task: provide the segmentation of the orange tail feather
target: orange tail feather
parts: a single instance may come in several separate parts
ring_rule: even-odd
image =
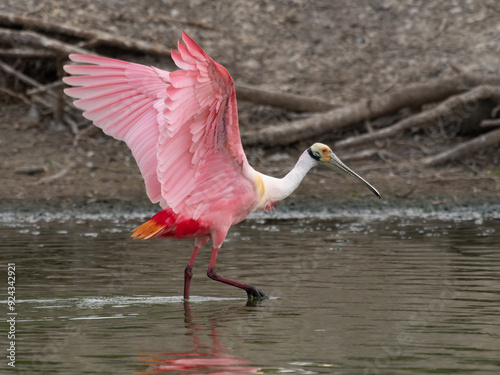
[[[164,226],[159,224],[152,219],[151,219],[146,222],[138,227],[132,230],[132,237],[135,239],[150,239],[155,238],[164,230]]]

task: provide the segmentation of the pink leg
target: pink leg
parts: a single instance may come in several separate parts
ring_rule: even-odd
[[[215,265],[218,254],[219,248],[215,246],[212,251],[211,257],[207,273],[208,277],[214,280],[221,282],[243,289],[247,292],[247,296],[249,300],[258,299],[264,299],[269,297],[254,286],[240,282],[218,275],[215,270]]]
[[[189,299],[190,291],[190,282],[192,278],[193,274],[193,269],[196,258],[202,246],[208,241],[209,237],[203,237],[195,239],[195,246],[193,252],[187,265],[185,269],[184,295],[184,299]]]
[[[184,295],[184,299],[189,299],[190,291],[190,282],[192,278],[193,274],[193,268],[195,260],[199,252],[200,248],[201,247],[195,246],[193,252],[189,261],[185,269]]]

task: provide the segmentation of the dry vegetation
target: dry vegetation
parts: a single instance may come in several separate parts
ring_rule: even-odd
[[[58,202],[108,199],[145,200],[140,175],[124,144],[106,138],[87,122],[62,93],[62,66],[71,52],[98,54],[173,69],[169,54],[184,29],[216,60],[226,66],[236,81],[242,136],[251,163],[258,169],[274,175],[282,175],[292,166],[300,152],[312,142],[321,141],[332,145],[338,155],[371,182],[387,197],[477,197],[497,200],[500,196],[500,51],[499,4],[496,0],[426,1],[358,1],[347,3],[329,0],[231,1],[86,1],[79,2],[7,0],[0,4],[0,139],[2,183],[0,200],[32,201],[55,198]],[[356,198],[362,187],[340,175],[317,171],[297,194],[323,196],[332,191],[348,193]]]

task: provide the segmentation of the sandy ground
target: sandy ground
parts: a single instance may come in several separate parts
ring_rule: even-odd
[[[249,83],[271,89],[309,95],[318,95],[341,104],[387,92],[414,82],[421,82],[451,73],[455,68],[478,73],[500,74],[500,29],[499,25],[500,5],[496,0],[430,1],[356,1],[352,2],[284,0],[278,1],[149,1],[145,3],[132,1],[90,1],[68,2],[58,1],[4,0],[0,6],[0,10],[107,32],[174,47],[183,29],[215,59],[226,66],[236,82]],[[51,124],[51,118],[0,92],[0,205],[12,207],[28,207],[42,203],[63,207],[73,204],[90,204],[103,201],[126,202],[147,205],[143,182],[131,154],[123,143],[99,135],[81,139],[75,147],[72,133]],[[478,154],[436,169],[423,169],[411,162],[407,168],[395,167],[391,162],[377,158],[347,163],[376,187],[387,201],[405,203],[414,201],[463,203],[472,200],[499,202],[500,198],[499,148],[493,147]],[[354,179],[331,171],[314,170],[294,195],[295,199],[316,198],[360,204],[378,204],[374,196]],[[290,147],[269,149],[246,148],[250,162],[258,171],[282,177],[294,164],[301,152],[313,142],[305,141]],[[297,117],[274,108],[240,103],[241,130]],[[111,51],[112,56],[172,69],[171,62],[143,56],[130,56]],[[408,144],[403,140],[390,151],[408,157]],[[325,134],[319,141],[331,144],[343,134]],[[172,22],[172,17],[183,22]]]

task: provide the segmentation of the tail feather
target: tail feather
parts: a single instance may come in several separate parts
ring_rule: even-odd
[[[132,237],[135,239],[151,239],[159,237],[191,238],[195,238],[201,235],[207,234],[209,231],[209,227],[202,224],[198,221],[190,218],[186,218],[181,215],[175,214],[171,208],[166,208],[156,214],[150,219],[132,231]]]
[[[157,223],[152,218],[146,222],[133,230],[132,231],[132,237],[135,239],[150,239],[158,237],[165,228],[164,226]]]

